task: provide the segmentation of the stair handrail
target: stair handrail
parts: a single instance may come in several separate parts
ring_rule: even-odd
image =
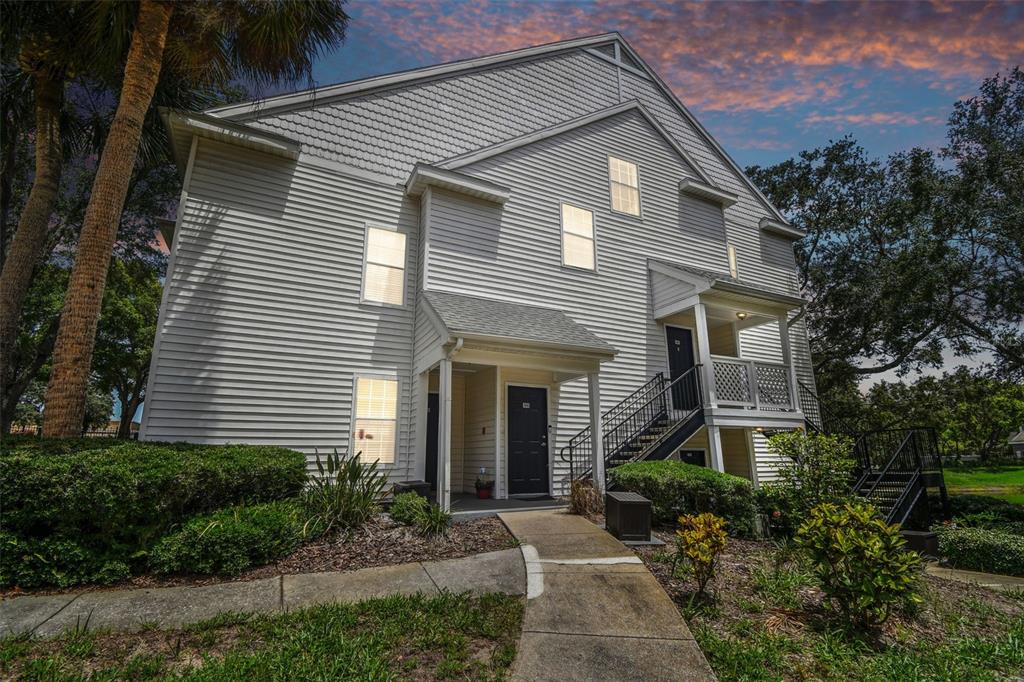
[[[645,411],[653,413],[646,408],[660,403],[665,411],[669,410],[667,406],[672,400],[670,393],[678,386],[682,386],[684,382],[691,379],[691,374],[695,383],[695,394],[696,406],[687,411],[686,416],[675,421],[683,421],[696,411],[703,409],[703,395],[701,381],[700,382],[702,364],[695,365],[671,381],[644,403],[636,408],[630,417]],[[629,417],[619,422],[614,428],[606,430],[603,436],[604,454],[606,462],[633,437],[628,435],[612,448],[609,443],[610,434],[617,432],[626,423]],[[650,419],[642,425],[638,426],[633,430],[633,434],[637,434],[650,425]]]
[[[621,443],[611,450],[607,447],[609,435],[617,431],[634,416],[649,408],[656,401],[664,401],[665,395],[691,376],[696,379],[695,392],[697,406],[688,412],[687,419],[695,411],[703,408],[703,393],[700,375],[702,365],[697,364],[666,385],[663,373],[659,372],[654,377],[602,415],[602,443],[604,447],[604,458],[606,464],[620,447]],[[569,464],[569,480],[577,480],[573,455],[576,450],[591,450],[591,427],[588,425],[573,436],[567,445],[563,446],[559,452],[560,458]],[[610,416],[616,419],[630,401],[637,404],[630,413],[613,423],[614,419],[604,420]],[[653,386],[660,383],[661,387],[643,401],[638,400],[639,395]],[[586,476],[593,468],[586,465],[581,472],[579,477]],[[645,423],[641,429],[647,427],[650,423]]]
[[[916,437],[917,431],[912,429],[903,440],[900,445],[886,464],[878,473],[876,479],[869,490],[863,495],[869,498],[875,491],[898,459],[909,442]],[[919,453],[915,451],[917,461],[915,471],[920,472],[922,468]]]

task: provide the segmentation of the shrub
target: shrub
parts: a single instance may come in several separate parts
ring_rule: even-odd
[[[576,515],[591,516],[601,514],[605,508],[601,494],[594,485],[592,480],[588,478],[572,480],[570,489],[569,512]]]
[[[424,497],[415,492],[405,492],[395,496],[389,509],[389,513],[394,521],[407,525],[413,525],[419,515],[428,509],[429,505],[429,501]]]
[[[377,468],[377,462],[367,463],[360,461],[358,452],[355,456],[342,456],[336,451],[326,457],[326,466],[317,452],[316,463],[319,475],[311,479],[309,486],[302,499],[310,516],[309,523],[325,532],[335,529],[346,529],[359,527],[371,519],[378,510],[388,479],[386,474]]]
[[[237,574],[252,566],[261,565],[294,551],[305,537],[305,518],[301,506],[292,499],[248,506],[237,506],[193,518],[179,530],[168,535],[158,542],[151,554],[150,563],[153,570],[158,573]]]
[[[1010,532],[980,528],[961,528],[950,526],[935,528],[939,544],[939,552],[952,566],[963,569],[1010,575],[1024,576],[1024,537]]]
[[[795,536],[797,542],[808,554],[814,566],[814,570],[829,603],[843,615],[847,621],[857,627],[873,627],[886,622],[894,606],[919,602],[915,589],[921,560],[917,553],[904,550],[905,541],[900,535],[898,525],[887,525],[872,505],[857,503],[848,503],[841,506],[826,503],[813,508]]]
[[[129,565],[123,561],[102,559],[72,540],[60,538],[32,539],[23,539],[7,533],[0,532],[0,556],[5,557],[0,563],[0,585],[17,585],[23,588],[34,588],[48,586],[68,587],[87,582],[111,584],[127,578],[130,574]]]
[[[755,507],[752,485],[748,480],[703,467],[676,461],[665,460],[635,462],[622,465],[609,470],[610,480],[620,488],[640,494],[652,501],[654,514],[659,521],[670,522],[681,515],[709,512],[724,518],[733,532],[743,535],[751,535],[754,527]]]
[[[418,515],[415,523],[417,531],[420,535],[427,537],[434,537],[446,535],[448,531],[452,516],[449,512],[444,511],[440,506],[432,505]]]
[[[766,483],[758,490],[757,499],[760,510],[772,530],[785,536],[791,536],[813,508],[823,503],[841,504],[852,499],[851,480],[855,464],[850,455],[852,444],[847,437],[797,432],[785,432],[768,438],[769,447],[784,461],[777,468],[777,481]]]
[[[967,494],[962,494],[949,497],[950,510],[953,517],[966,518],[979,514],[984,514],[989,517],[991,523],[996,524],[1001,522],[1024,523],[1024,505],[1015,504],[998,498],[983,495]]]
[[[0,498],[3,502],[0,530],[17,541],[19,552],[0,552],[0,582],[5,585],[78,584],[121,574],[125,565],[138,570],[145,566],[145,551],[170,528],[193,516],[233,504],[252,504],[295,496],[306,482],[305,459],[301,453],[274,447],[145,443],[99,439],[5,439],[0,457]],[[9,565],[27,555],[34,570]],[[76,551],[49,551],[62,543],[72,543]]]
[[[703,595],[709,581],[713,578],[716,565],[719,557],[726,547],[726,520],[709,513],[704,513],[697,515],[681,515],[678,520],[680,527],[676,532],[677,558],[682,557],[686,559],[697,582],[698,590],[694,596]]]

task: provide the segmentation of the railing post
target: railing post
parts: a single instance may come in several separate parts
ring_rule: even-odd
[[[592,468],[594,485],[601,494],[605,491],[605,463],[603,443],[603,430],[600,394],[600,376],[598,372],[588,373],[588,384],[590,415]]]
[[[760,389],[755,362],[749,359],[746,363],[748,375],[748,388],[750,391],[755,410],[760,410]]]
[[[784,363],[787,367],[787,376],[790,396],[791,408],[796,411],[800,411],[799,403],[796,399],[797,381],[796,369],[793,361],[791,340],[789,330],[789,324],[788,311],[778,315],[778,322],[780,338],[780,342]]]

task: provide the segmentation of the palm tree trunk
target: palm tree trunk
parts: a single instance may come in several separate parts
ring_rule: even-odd
[[[14,370],[13,352],[17,337],[22,305],[31,285],[33,274],[46,250],[47,234],[51,215],[58,195],[62,166],[60,119],[64,84],[63,79],[45,70],[39,70],[34,74],[36,119],[35,140],[35,178],[12,241],[0,277],[0,370],[5,378]]]
[[[102,153],[85,216],[62,316],[54,357],[52,374],[46,393],[43,429],[45,436],[65,437],[78,435],[84,419],[86,393],[99,316],[112,252],[139,145],[143,123],[159,78],[169,23],[173,8],[171,3],[142,0],[126,63],[120,100]]]

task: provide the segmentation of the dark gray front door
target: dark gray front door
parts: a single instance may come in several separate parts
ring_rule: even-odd
[[[428,393],[428,402],[427,428],[426,439],[426,467],[425,473],[426,481],[430,483],[430,490],[436,490],[438,479],[438,443],[439,421],[439,393]]]
[[[671,380],[675,380],[685,374],[694,367],[694,348],[691,330],[679,327],[667,326],[666,333],[668,346],[667,350]],[[678,410],[689,410],[696,406],[698,385],[695,371],[674,387],[672,392],[673,402],[673,407]]]
[[[549,492],[548,466],[548,442],[547,391],[543,388],[508,386],[508,460],[509,494],[543,494]]]

